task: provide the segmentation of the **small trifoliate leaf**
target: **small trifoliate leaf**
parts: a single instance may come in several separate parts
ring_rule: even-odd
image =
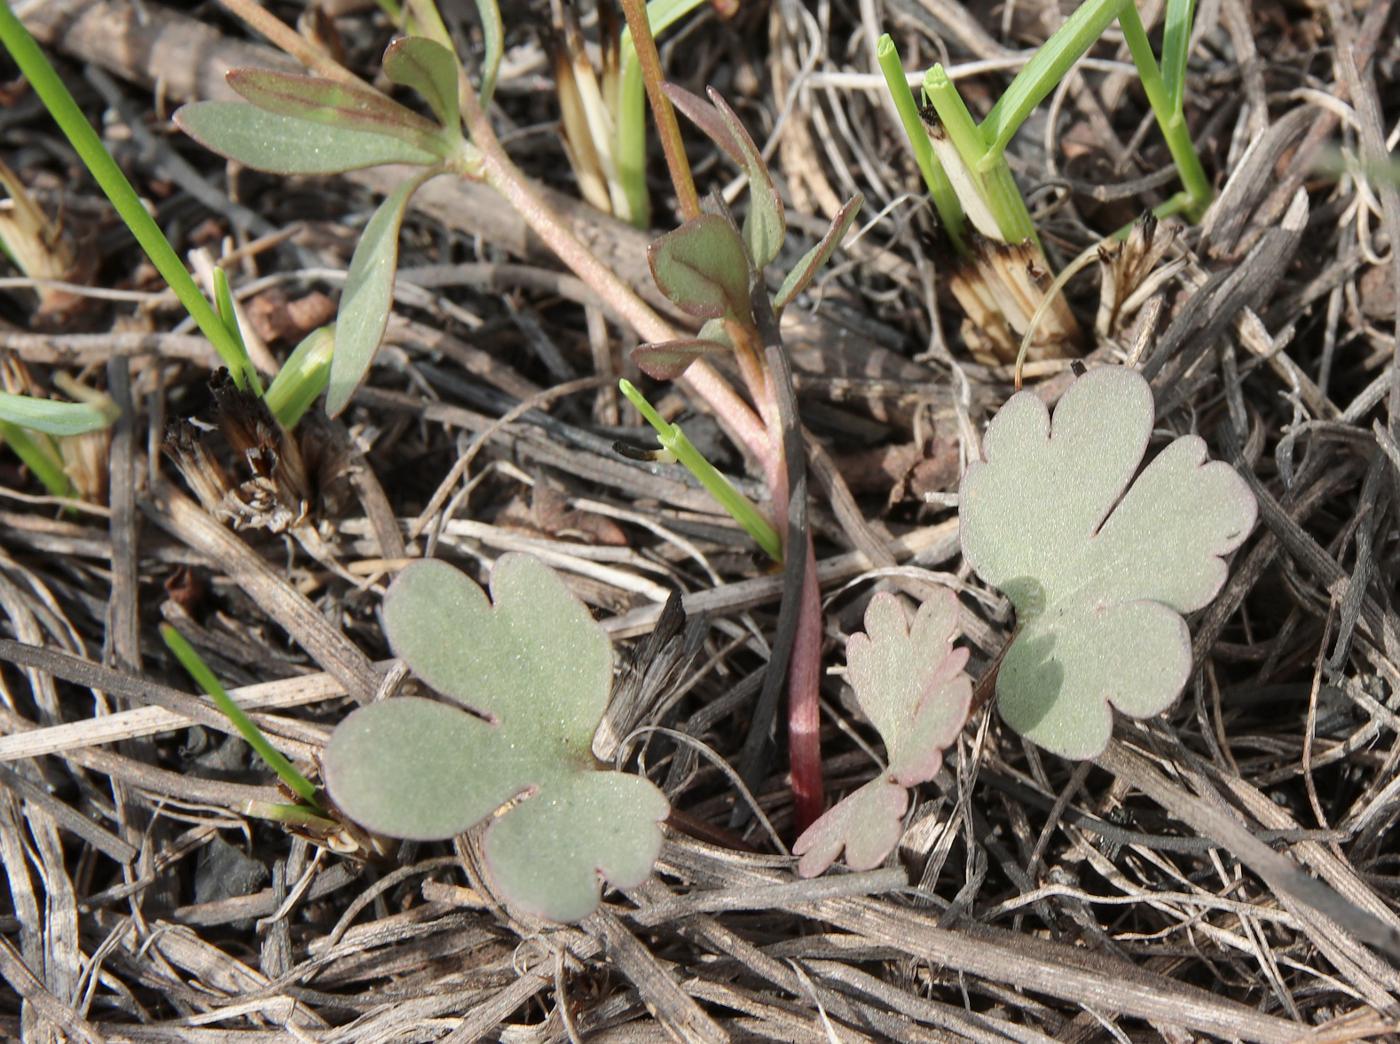
[[[424,99],[444,128],[457,132],[460,128],[457,87],[458,67],[456,56],[441,44],[424,37],[403,37],[390,44],[383,57],[383,68],[386,75],[394,83],[411,88]]]
[[[693,361],[707,354],[721,354],[731,352],[732,348],[728,345],[699,338],[687,338],[677,340],[644,344],[633,350],[632,357],[642,371],[655,380],[674,380],[680,377]]]
[[[1193,435],[1179,437],[1158,454],[1134,481],[1151,432],[1155,412],[1150,387],[1137,371],[1107,366],[1077,379],[1059,402],[1052,421],[1045,404],[1029,390],[1013,396],[993,419],[984,438],[984,461],[970,465],[959,488],[963,555],[984,581],[1004,591],[1017,609],[1018,631],[996,678],[999,713],[1013,729],[1054,753],[1079,760],[1101,754],[1112,732],[1110,704],[1131,717],[1147,717],[1163,711],[1178,697],[1191,669],[1189,634],[1182,616],[1211,602],[1228,574],[1222,557],[1242,544],[1256,520],[1257,504],[1247,485],[1227,463],[1207,462],[1205,442]]]
[[[804,255],[784,279],[773,301],[775,310],[780,311],[809,286],[817,273],[826,263],[844,238],[863,205],[863,196],[858,194],[846,202],[837,214],[820,242]]]
[[[258,170],[283,174],[321,174],[338,173],[382,164],[399,163],[426,166],[439,162],[441,155],[391,136],[340,126],[333,126],[263,111],[248,103],[233,101],[201,101],[182,106],[174,115],[174,122],[188,135],[213,152]]]
[[[437,141],[438,129],[428,120],[376,90],[353,83],[340,82],[318,77],[252,68],[230,70],[226,78],[230,87],[253,106],[266,112],[328,126],[357,130],[398,138],[431,152],[441,149]]]
[[[884,741],[890,758],[888,770],[826,812],[799,838],[793,850],[801,858],[797,872],[806,878],[821,873],[846,849],[846,863],[854,869],[869,869],[878,865],[900,840],[908,788],[933,778],[941,768],[943,751],[954,742],[967,719],[971,700],[971,682],[964,670],[968,650],[952,648],[957,634],[958,603],[952,592],[942,591],[922,603],[911,624],[901,601],[889,592],[873,596],[865,613],[865,633],[853,635],[847,645],[848,677],[859,704]]]
[[[328,415],[334,417],[343,411],[368,373],[381,342],[389,319],[397,263],[399,233],[410,197],[432,174],[425,172],[401,183],[381,203],[368,223],[355,249],[339,303],[335,328],[335,346],[331,361],[326,407]]]
[[[386,836],[426,839],[451,837],[515,799],[519,802],[495,820],[483,840],[487,866],[504,896],[527,911],[556,920],[577,920],[597,906],[601,876],[622,887],[635,886],[647,876],[662,843],[659,824],[669,812],[665,796],[646,780],[602,770],[590,750],[611,686],[612,650],[606,633],[552,569],[528,555],[506,554],[492,572],[491,598],[457,569],[437,561],[416,562],[399,574],[385,599],[384,620],[391,647],[426,683],[476,714],[443,703],[411,697],[388,700],[355,710],[334,732],[323,757],[327,789],[347,816]]]
[[[658,289],[684,311],[699,318],[714,319],[724,316],[744,322],[749,322],[749,263],[744,243],[731,223],[719,215],[703,214],[653,242],[648,248],[648,260]]]

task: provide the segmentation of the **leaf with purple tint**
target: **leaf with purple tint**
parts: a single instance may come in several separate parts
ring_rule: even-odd
[[[848,678],[859,704],[884,741],[889,757],[889,769],[826,812],[798,840],[793,851],[801,857],[798,873],[806,878],[821,873],[845,850],[847,864],[855,870],[877,867],[900,840],[908,788],[933,778],[941,768],[943,751],[955,741],[968,717],[972,684],[964,670],[968,650],[956,648],[958,605],[954,594],[945,590],[924,601],[911,622],[901,600],[895,595],[880,592],[871,599],[865,614],[865,633],[853,635],[847,645]]]

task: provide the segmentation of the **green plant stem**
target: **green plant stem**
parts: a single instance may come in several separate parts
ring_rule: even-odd
[[[1118,16],[1120,7],[1125,3],[1131,5],[1134,0],[1086,0],[1044,44],[1018,74],[984,120],[981,127],[990,153],[1000,156],[1025,120],[1064,77],[1078,60],[1101,36],[1110,23]]]
[[[690,442],[679,427],[666,421],[631,382],[624,379],[619,381],[619,389],[655,430],[661,446],[676,457],[712,496],[755,540],[770,558],[779,563],[783,560],[782,541],[777,532],[753,503],[733,486]]]
[[[1182,108],[1175,105],[1158,66],[1136,7],[1132,0],[1125,0],[1121,9],[1120,24],[1146,94],[1190,200],[1185,212],[1192,221],[1199,220],[1212,196],[1212,189],[1190,137]]]
[[[297,771],[287,758],[272,746],[258,727],[229,695],[212,671],[185,638],[172,626],[166,624],[159,627],[163,640],[184,668],[263,760],[267,763],[290,790],[310,806],[324,811],[315,786]]]
[[[877,44],[877,59],[924,181],[944,228],[958,253],[964,255],[967,251],[965,235],[965,216],[952,184],[933,151],[895,44],[889,34],[884,34]]]
[[[936,65],[925,75],[924,90],[964,164],[974,187],[980,191],[1005,242],[1015,244],[1036,239],[1035,228],[1002,152],[992,151],[985,133],[979,128],[942,65]]]
[[[71,498],[75,496],[75,491],[50,438],[44,434],[33,433],[14,423],[0,421],[0,438],[4,439],[19,458],[41,482],[50,495],[62,498]]]
[[[663,91],[664,76],[644,0],[621,0],[628,27],[629,36],[634,48],[672,182],[678,198],[678,208],[683,221],[691,220],[700,215],[698,195],[673,107]]]
[[[27,30],[11,10],[7,0],[0,0],[0,40],[81,159],[153,264],[228,367],[237,385],[260,394],[262,389],[253,364],[227,327],[223,324],[136,193],[78,107],[75,100]]]

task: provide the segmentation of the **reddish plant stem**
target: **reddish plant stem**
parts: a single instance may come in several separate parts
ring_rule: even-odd
[[[549,248],[646,341],[674,340],[679,334],[579,240],[568,225],[535,193],[500,145],[465,76],[459,82],[459,102],[473,142],[481,157],[480,170],[461,173],[483,179],[499,192]],[[804,549],[804,585],[788,671],[789,747],[796,821],[800,831],[822,814],[824,802],[819,737],[820,720],[821,606],[814,551],[809,531]],[[789,500],[787,468],[772,377],[763,370],[745,375],[759,412],[755,413],[714,369],[700,359],[689,367],[681,382],[705,402],[762,469],[772,498],[774,520],[780,532],[786,533]]]
[[[683,220],[688,221],[700,216],[699,200],[673,107],[663,91],[664,78],[657,49],[646,12],[646,0],[621,0],[626,20],[631,33],[643,80],[672,183],[677,193],[679,210]]]

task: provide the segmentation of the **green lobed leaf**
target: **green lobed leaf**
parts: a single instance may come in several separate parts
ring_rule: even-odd
[[[259,170],[284,174],[330,174],[390,163],[427,166],[438,162],[441,156],[394,137],[341,126],[332,126],[260,110],[249,103],[230,101],[201,101],[182,106],[174,115],[175,122],[186,134],[216,153]]]
[[[815,277],[816,273],[825,265],[842,241],[863,205],[863,195],[857,194],[844,204],[833,220],[828,230],[819,243],[806,253],[787,275],[774,298],[774,309],[780,311],[807,288]]]
[[[351,818],[388,837],[444,838],[463,831],[513,799],[519,802],[495,819],[484,840],[485,863],[503,894],[514,904],[542,917],[572,921],[587,915],[599,902],[600,876],[626,888],[645,879],[661,847],[660,821],[669,813],[665,796],[646,780],[600,769],[590,744],[606,706],[612,678],[612,650],[606,633],[550,567],[527,555],[507,554],[498,559],[491,578],[491,598],[457,569],[436,560],[413,563],[394,581],[385,600],[384,621],[391,647],[426,683],[481,717],[445,703],[413,697],[392,699],[355,710],[334,732],[324,754],[326,786],[335,803]]]
[[[461,133],[457,91],[458,67],[456,56],[444,46],[424,37],[403,37],[390,44],[383,57],[383,70],[390,80],[415,91],[425,100],[443,127],[454,133]]]
[[[902,817],[908,803],[907,788],[935,777],[942,765],[942,752],[955,741],[969,714],[973,686],[964,669],[969,653],[952,645],[958,634],[958,602],[950,591],[942,591],[925,600],[911,622],[900,598],[884,591],[872,597],[865,612],[865,633],[852,635],[847,645],[848,678],[861,708],[883,738],[889,757],[889,769],[830,809],[804,832],[792,850],[801,857],[797,872],[806,878],[823,872],[845,849],[847,865],[856,870],[876,867],[897,844],[902,832]]]
[[[54,436],[73,436],[106,429],[116,419],[113,411],[97,403],[70,403],[21,395],[0,392],[0,421],[11,423],[22,428]]]
[[[335,326],[335,346],[331,361],[326,410],[332,418],[343,411],[368,373],[382,340],[390,312],[397,263],[399,233],[408,202],[414,191],[433,175],[425,172],[400,183],[381,203],[368,223],[356,247],[339,304]]]
[[[1191,668],[1189,634],[1181,614],[1202,608],[1214,598],[1228,574],[1222,557],[1242,544],[1255,522],[1258,506],[1244,481],[1224,462],[1207,462],[1205,443],[1193,434],[1175,439],[1133,481],[1151,434],[1154,412],[1151,389],[1137,371],[1107,366],[1080,377],[1061,398],[1052,418],[1044,403],[1029,390],[1013,396],[993,419],[984,438],[984,461],[970,465],[959,489],[963,555],[984,581],[1003,590],[1017,608],[1018,630],[996,679],[999,712],[1011,727],[1048,750],[1072,758],[1093,758],[1105,748],[1112,731],[1110,704],[1131,717],[1147,717],[1165,710],[1179,695]]]
[[[708,354],[732,353],[732,346],[700,338],[686,338],[669,341],[644,344],[633,350],[632,357],[642,371],[656,380],[676,380],[697,359]]]
[[[351,129],[397,138],[426,151],[441,151],[436,141],[438,129],[428,120],[378,91],[354,83],[340,82],[319,77],[251,68],[230,70],[226,78],[230,87],[252,105],[265,112],[332,127]]]
[[[656,240],[648,247],[648,260],[658,289],[684,311],[699,318],[712,319],[725,316],[747,323],[751,314],[749,302],[749,261],[744,243],[731,223],[718,215],[702,214]]]

